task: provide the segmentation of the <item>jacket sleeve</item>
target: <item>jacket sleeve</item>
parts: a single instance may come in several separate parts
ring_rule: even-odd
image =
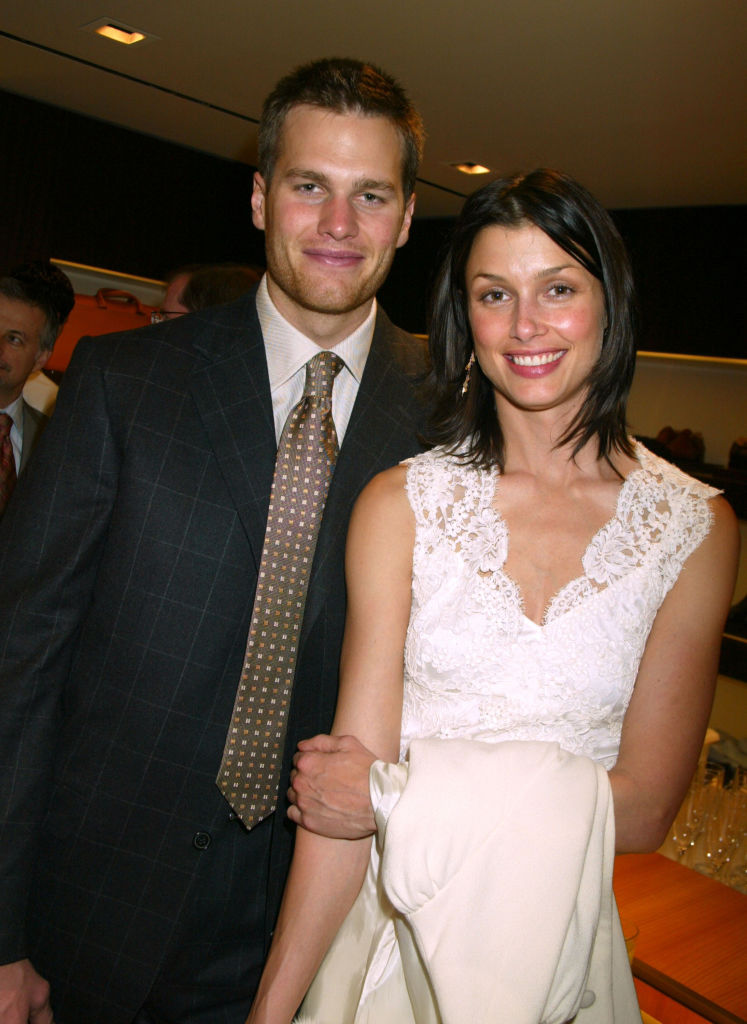
[[[101,552],[116,493],[120,454],[111,429],[102,370],[97,366],[98,346],[87,339],[78,345],[60,391],[56,411],[28,469],[21,478],[0,527],[0,879],[0,964],[26,956],[24,923],[37,837],[48,803],[62,703],[77,636],[90,601]]]

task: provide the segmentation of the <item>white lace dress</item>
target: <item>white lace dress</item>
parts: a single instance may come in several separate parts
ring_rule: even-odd
[[[409,461],[406,487],[416,520],[411,615],[406,639],[401,754],[404,761],[412,739],[457,737],[492,742],[507,740],[552,740],[571,753],[586,756],[608,769],[615,764],[623,721],[649,632],[658,610],[686,560],[707,535],[713,518],[708,500],[718,493],[636,444],[638,466],[622,484],[614,515],[594,536],[582,559],[583,574],[565,586],[552,600],[540,625],[525,616],[519,589],[504,570],[510,539],[506,525],[494,506],[501,474],[468,466],[436,449]],[[381,923],[374,931],[360,971],[345,963],[353,952],[350,929],[341,931],[303,1006],[314,1021],[398,1024],[439,1020],[432,1006],[410,1006],[396,967],[398,953],[394,924]],[[386,898],[377,884],[378,854],[374,847],[367,884],[367,912],[387,916]]]

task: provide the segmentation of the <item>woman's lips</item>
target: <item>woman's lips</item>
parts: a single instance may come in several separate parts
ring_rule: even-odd
[[[554,371],[568,350],[553,350],[542,352],[520,352],[506,353],[505,358],[514,372],[521,376],[530,377],[536,377],[543,376]]]

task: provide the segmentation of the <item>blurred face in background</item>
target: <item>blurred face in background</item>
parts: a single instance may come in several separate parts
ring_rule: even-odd
[[[31,373],[42,368],[46,364],[50,352],[41,348],[41,335],[46,323],[46,316],[40,308],[0,294],[0,408],[6,408],[21,394],[26,380]]]
[[[182,304],[181,299],[184,289],[189,281],[191,274],[185,273],[176,276],[168,285],[164,296],[161,314],[163,319],[170,319],[190,311]]]

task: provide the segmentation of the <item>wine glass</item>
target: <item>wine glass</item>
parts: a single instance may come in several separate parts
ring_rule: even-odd
[[[705,823],[703,832],[702,851],[704,859],[696,865],[699,871],[724,881],[728,881],[732,866],[732,862],[745,836],[745,821],[747,809],[746,794],[736,776],[731,784],[722,788],[717,804]]]
[[[724,775],[724,767],[707,764],[703,764],[698,767],[675,819],[670,833],[670,837],[675,847],[678,860],[685,862],[693,850],[698,839],[702,833],[709,815],[713,814],[723,783]]]
[[[730,785],[735,791],[735,822],[733,827],[736,838],[736,846],[730,855],[728,868],[724,872],[722,879],[732,886],[742,892],[747,892],[747,768],[740,766],[736,768],[734,777]]]

